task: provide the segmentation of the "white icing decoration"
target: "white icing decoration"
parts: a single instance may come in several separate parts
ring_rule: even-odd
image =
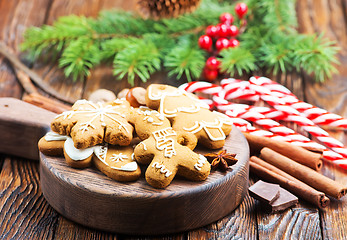
[[[143,142],[138,143],[143,145],[143,149],[146,151],[147,151],[147,147],[145,143]]]
[[[131,158],[134,162],[135,159],[135,155],[136,154],[132,153]]]
[[[113,102],[117,104],[123,104],[124,102],[124,98],[120,98],[122,99],[115,99]]]
[[[94,154],[102,161],[105,162],[107,154],[108,148],[108,144],[106,143],[102,145],[95,146],[94,150]]]
[[[216,111],[213,111],[214,114],[218,115],[219,119],[219,120],[223,122],[223,124],[229,125],[233,125],[233,123],[231,119],[231,118],[224,114]]]
[[[152,117],[148,117],[147,120],[147,122],[152,123],[154,122],[154,119]]]
[[[225,115],[221,113],[216,112],[212,112],[217,115],[218,115],[218,117],[214,122],[210,122],[202,121],[201,122],[195,121],[194,125],[190,128],[184,127],[183,129],[187,131],[193,133],[197,133],[203,128],[207,135],[208,135],[209,139],[213,141],[224,140],[226,137],[223,130],[222,131],[223,124],[227,125],[231,125],[233,124],[230,118]],[[221,137],[214,137],[208,129],[209,128],[217,129],[220,133]]]
[[[177,112],[181,112],[194,113],[198,112],[202,108],[210,109],[209,108],[209,106],[205,103],[196,98],[195,99],[192,95],[181,89],[177,89],[174,91],[170,92],[164,91],[160,91],[155,95],[153,92],[152,87],[154,86],[149,86],[148,91],[148,95],[149,99],[154,100],[160,100],[159,112],[165,116],[170,118],[171,117],[175,117],[177,114]],[[171,97],[185,96],[187,97],[194,101],[194,103],[189,107],[177,107],[176,109],[169,111],[171,110],[164,109],[164,103],[166,96]]]
[[[83,149],[79,149],[75,148],[72,138],[68,137],[67,138],[64,144],[64,150],[67,155],[73,160],[78,161],[84,160],[91,156],[93,154],[94,148],[94,147],[87,148]]]
[[[124,153],[120,153],[118,154],[112,154],[110,158],[111,161],[117,162],[124,161],[126,159],[128,159],[128,156],[123,154]]]
[[[47,132],[44,138],[45,138],[46,141],[61,141],[66,140],[68,136],[64,135],[61,135],[57,133],[50,131],[51,132]]]
[[[84,104],[89,104],[90,108],[79,107],[77,110],[66,111],[56,116],[56,118],[61,117],[61,116],[65,119],[70,119],[74,115],[83,115],[91,117],[91,118],[88,122],[82,123],[80,128],[79,128],[82,132],[88,131],[89,127],[93,128],[94,129],[96,128],[94,124],[92,124],[94,120],[98,118],[99,116],[102,126],[106,126],[104,119],[106,117],[110,119],[119,124],[119,129],[124,128],[129,134],[129,131],[125,125],[121,122],[112,116],[112,114],[116,114],[125,117],[125,115],[120,113],[115,110],[119,108],[123,108],[126,106],[120,106],[104,105],[101,103],[95,103],[85,100],[78,100],[75,104],[79,103]]]
[[[223,123],[224,122],[217,120],[219,119],[215,119],[215,122],[210,122],[200,121],[202,122],[195,121],[194,125],[190,128],[182,128],[185,130],[192,133],[196,133],[200,131],[201,129],[205,129],[204,130],[210,139],[211,140],[213,141],[224,140],[226,137],[222,129]],[[210,132],[208,129],[209,128],[217,129],[220,132],[221,136],[219,137],[214,137]]]
[[[198,162],[194,165],[195,169],[198,169],[196,170],[201,171],[201,169],[205,163],[206,161],[206,159],[203,155],[199,154],[199,158]]]
[[[94,153],[98,158],[101,161],[107,166],[108,166],[113,169],[117,170],[128,171],[133,171],[137,170],[137,164],[135,161],[131,162],[128,163],[120,167],[114,167],[109,165],[106,161],[106,157],[108,148],[108,144],[104,144],[106,145],[102,145],[96,146],[94,148]],[[133,152],[131,157],[133,161],[133,157],[134,153]],[[122,155],[127,157],[125,158],[129,158],[125,155]],[[115,155],[114,153],[112,156]],[[122,154],[121,152],[120,154]],[[111,160],[112,162],[112,159]]]
[[[153,169],[154,168],[160,169],[160,172],[166,175],[164,176],[167,177],[168,177],[173,173],[167,169],[164,165],[157,162],[154,162],[152,165]]]
[[[195,98],[182,89],[177,89],[176,91],[168,92],[164,91],[160,91],[156,94],[153,93],[153,86],[149,86],[148,91],[148,95],[149,99],[154,100],[160,100],[159,112],[163,114],[167,117],[175,117],[178,112],[195,113],[201,110],[201,108],[209,108],[207,104],[200,100]],[[226,137],[222,128],[223,124],[232,125],[232,121],[225,115],[221,113],[215,111],[212,113],[216,114],[218,119],[215,120],[215,122],[210,122],[202,121],[200,122],[196,121],[194,125],[190,128],[184,127],[183,129],[190,132],[195,133],[203,129],[212,141],[224,140]],[[170,110],[164,109],[165,104],[164,103],[166,97],[177,97],[180,96],[185,96],[195,101],[192,105],[188,107],[177,107],[176,109]],[[208,129],[208,128],[212,128],[217,129],[220,133],[220,137],[214,137]]]
[[[119,170],[128,171],[136,171],[138,167],[137,163],[134,161],[132,162],[130,162],[120,167],[121,168],[111,167],[111,168]]]
[[[153,123],[151,124],[159,126],[163,124],[163,120],[165,119],[164,115],[163,115],[158,112],[154,110],[149,109],[149,108],[144,106],[140,106],[140,108],[136,111],[140,114],[146,115],[145,116],[143,120],[148,122],[149,123]],[[151,117],[152,114],[156,116],[161,122],[155,122],[153,117]]]
[[[175,152],[174,144],[175,140],[172,138],[168,138],[171,136],[175,136],[176,134],[176,132],[170,127],[156,131],[152,133],[155,139],[156,143],[156,148],[161,151],[164,150],[164,156],[168,158],[170,158],[174,155],[176,155],[176,150]]]

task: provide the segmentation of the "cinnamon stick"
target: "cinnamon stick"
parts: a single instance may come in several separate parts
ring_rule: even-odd
[[[71,109],[71,106],[58,102],[58,101],[51,98],[46,97],[37,93],[32,93],[23,97],[23,101],[27,102],[34,105],[50,111],[55,113],[59,114],[63,112]]]
[[[253,156],[250,159],[250,171],[262,178],[270,182],[279,184],[281,187],[286,189],[294,194],[299,197],[321,208],[325,208],[330,202],[329,198],[325,196],[324,192],[320,192],[306,184],[293,177],[285,172],[257,157]]]
[[[340,183],[333,180],[319,173],[308,167],[296,162],[289,158],[269,148],[264,147],[261,152],[260,158],[264,160],[274,166],[282,170],[301,181],[309,185],[319,191],[323,192],[328,195],[337,199],[339,199],[345,195],[347,191],[347,188]]]
[[[256,136],[248,133],[244,133],[245,136],[249,144],[252,151],[260,152],[261,148],[267,147],[291,159],[295,161],[311,168],[315,170],[320,170],[322,166],[322,154],[317,153],[309,151],[303,148],[283,141],[279,141],[266,137]]]

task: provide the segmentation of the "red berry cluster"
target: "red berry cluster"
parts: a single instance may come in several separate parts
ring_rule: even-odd
[[[198,43],[200,48],[205,50],[212,55],[207,59],[203,73],[206,80],[211,81],[215,80],[218,76],[219,72],[219,65],[220,63],[215,56],[223,49],[231,47],[231,48],[238,47],[240,43],[236,38],[239,34],[239,28],[235,25],[233,25],[234,21],[233,15],[229,13],[224,13],[220,15],[219,22],[217,25],[211,25],[207,27],[205,31],[205,35],[200,36]],[[242,18],[246,15],[248,8],[245,3],[238,3],[235,7],[235,12],[241,22],[240,26],[243,26],[245,24],[245,20]]]

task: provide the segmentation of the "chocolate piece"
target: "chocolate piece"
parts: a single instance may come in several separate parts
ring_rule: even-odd
[[[272,204],[279,196],[280,192],[280,186],[277,184],[268,183],[261,180],[258,181],[248,189],[249,191],[250,196],[260,201],[268,204]]]
[[[279,211],[284,210],[298,203],[298,198],[294,195],[286,190],[282,188],[280,188],[280,192],[279,196],[275,201],[270,204],[272,209],[272,211]]]

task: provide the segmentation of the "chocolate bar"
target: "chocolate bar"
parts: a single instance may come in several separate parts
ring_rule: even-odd
[[[279,191],[279,196],[275,201],[270,204],[271,206],[272,211],[279,211],[284,210],[298,203],[298,198],[294,195],[286,190],[282,188],[280,188]]]
[[[281,187],[277,184],[268,183],[261,180],[258,181],[248,189],[249,191],[250,196],[260,201],[268,204],[272,204],[279,196],[280,192],[279,193],[280,188]]]

